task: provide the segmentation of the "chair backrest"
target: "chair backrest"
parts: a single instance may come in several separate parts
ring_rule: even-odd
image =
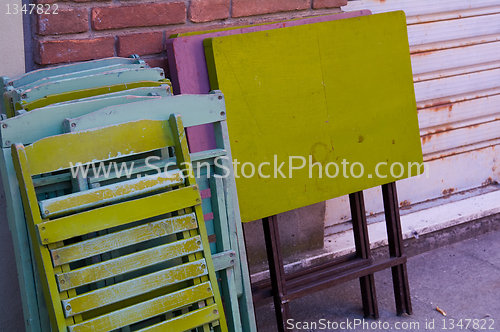
[[[42,279],[45,297],[53,329],[61,331],[109,331],[128,326],[135,330],[157,330],[184,331],[199,327],[227,331],[226,323],[212,260],[201,207],[201,197],[192,172],[184,130],[180,116],[171,115],[169,121],[141,120],[90,130],[59,135],[45,138],[25,147],[21,144],[13,144],[12,151],[34,252]],[[167,148],[173,149],[175,156],[174,168],[146,176],[138,176],[122,182],[110,181],[109,184],[90,189],[86,188],[85,170],[97,162],[102,167],[121,169],[117,164]],[[49,174],[60,174],[72,171],[72,181],[80,184],[81,191],[66,190],[65,195],[51,198],[38,197],[32,179]]]

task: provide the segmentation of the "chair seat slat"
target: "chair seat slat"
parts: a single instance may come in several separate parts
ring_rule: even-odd
[[[128,246],[168,235],[180,233],[184,231],[197,228],[197,224],[194,213],[163,219],[105,235],[93,238],[57,249],[51,250],[51,254],[54,266],[58,266],[64,264],[69,263]]]
[[[73,215],[37,224],[39,236],[41,243],[47,244],[64,240],[94,232],[130,223],[130,222],[142,220],[200,204],[201,200],[198,187],[195,185],[176,190],[149,196],[144,198],[103,207]]]
[[[208,274],[205,259],[202,259],[170,268],[116,284],[85,293],[81,295],[67,299],[61,301],[65,315],[69,317],[98,308],[127,299],[137,296],[150,291],[206,275]]]
[[[73,325],[69,329],[70,332],[83,332],[106,331],[110,331],[168,312],[182,308],[188,303],[196,303],[213,296],[213,292],[210,282],[204,282],[204,283],[159,297],[154,299],[131,306],[112,313],[100,316],[82,323]]]
[[[49,218],[73,212],[77,212],[89,208],[99,206],[163,189],[177,186],[183,183],[182,171],[178,170],[165,172],[118,183],[98,188],[88,190],[50,199],[44,200],[39,203],[41,213],[44,218]]]
[[[61,274],[56,275],[59,287],[61,291],[70,289],[134,271],[176,258],[183,257],[190,254],[202,251],[203,249],[200,235],[195,237],[181,240],[141,251],[112,259]]]
[[[176,331],[189,331],[195,328],[214,321],[219,319],[220,315],[217,309],[217,305],[214,304],[188,313],[177,317],[167,321],[140,330],[137,332]]]
[[[104,161],[120,157],[151,151],[173,145],[172,133],[167,130],[168,123],[164,121],[146,120],[138,120],[123,124],[69,133],[62,136],[58,135],[44,138],[25,147],[30,166],[29,170],[32,176],[70,168],[78,163],[85,164],[97,161]],[[99,137],[99,140],[88,140],[89,135]],[[101,149],[104,144],[108,149]],[[142,131],[142,135],[136,134]],[[73,148],[78,145],[78,149]]]

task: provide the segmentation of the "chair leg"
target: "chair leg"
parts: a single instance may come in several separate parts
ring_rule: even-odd
[[[364,259],[371,259],[371,254],[369,238],[367,227],[366,215],[363,196],[363,192],[361,191],[349,195],[350,206],[353,226],[353,230],[357,256]],[[372,316],[376,319],[379,317],[375,286],[374,275],[371,274],[360,278],[359,277],[364,313],[365,317]]]
[[[395,182],[383,185],[382,189],[388,237],[389,251],[391,257],[402,257],[404,254],[404,250],[398,203],[396,186]],[[405,313],[412,314],[412,310],[406,264],[403,264],[392,267],[393,284],[394,288],[396,307],[398,315]]]
[[[274,216],[263,218],[263,227],[270,273],[273,297],[275,308],[275,312],[278,328],[278,332],[283,332],[287,331],[286,326],[286,322],[290,316],[288,302],[283,298],[287,295],[287,291],[281,247],[279,236],[279,232],[277,220],[277,216],[275,214]]]

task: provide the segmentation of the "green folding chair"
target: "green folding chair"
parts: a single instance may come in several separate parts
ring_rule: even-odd
[[[159,120],[165,120],[169,110],[181,113],[186,127],[209,123],[213,124],[218,138],[218,149],[202,153],[191,154],[195,170],[202,197],[202,208],[206,222],[215,268],[221,281],[221,291],[224,299],[230,331],[241,331],[244,324],[255,327],[255,322],[248,269],[233,177],[215,179],[214,174],[224,174],[223,170],[215,165],[215,158],[219,156],[231,158],[225,122],[225,111],[223,95],[219,92],[210,95],[183,95],[127,105],[109,107],[90,114],[95,108],[103,105],[97,100],[86,100],[85,102],[60,104],[37,110],[4,121],[5,126],[0,128],[2,140],[4,162],[0,164],[9,208],[8,212],[10,227],[14,236],[14,244],[23,259],[17,260],[20,284],[28,285],[22,290],[23,303],[31,303],[25,309],[28,316],[37,321],[40,331],[45,331],[48,323],[45,319],[45,305],[37,300],[36,294],[40,287],[34,287],[38,279],[30,271],[31,267],[23,212],[16,192],[17,182],[11,166],[10,149],[6,148],[6,143],[18,141],[28,144],[47,136],[63,134],[64,130],[76,131],[145,118]],[[34,179],[34,184],[37,192],[56,196],[58,191],[69,189],[69,174],[60,174]],[[152,170],[151,166],[161,166],[173,159],[173,155],[160,155],[146,166],[145,160],[136,161],[133,176]],[[91,188],[98,188],[105,179],[93,175],[91,171],[86,183]],[[65,129],[60,125],[66,117],[71,118],[65,121]],[[37,324],[33,323],[29,328],[34,332]],[[226,160],[221,160],[227,168],[231,165]],[[199,173],[196,167],[199,162],[201,166]],[[43,294],[38,293],[38,299],[43,299]],[[139,112],[146,108],[148,112]],[[112,171],[109,178],[114,176]]]
[[[63,331],[112,331],[122,327],[140,331],[188,331],[199,327],[204,331],[227,331],[226,323],[202,213],[200,192],[193,175],[186,171],[190,169],[190,158],[183,126],[180,116],[172,114],[167,121],[142,120],[44,138],[28,146],[18,143],[11,146],[33,250],[39,272],[52,330]],[[176,160],[175,169],[117,182],[91,189],[80,185],[87,174],[72,165],[102,164],[115,165],[153,151],[169,148],[174,150]],[[75,188],[64,190],[64,195],[50,198],[37,194],[33,180],[40,176],[61,174],[70,169],[73,181]],[[133,252],[126,251],[131,245],[135,245]]]
[[[140,64],[145,65],[144,61],[139,59],[138,55],[134,55],[129,58],[121,58],[115,57],[83,62],[75,63],[53,67],[49,67],[40,69],[26,73],[16,78],[12,79],[6,76],[0,77],[0,96],[2,97],[9,87],[14,89],[25,85],[48,77],[57,76],[105,67],[111,66]],[[6,108],[0,100],[0,113],[5,113]]]

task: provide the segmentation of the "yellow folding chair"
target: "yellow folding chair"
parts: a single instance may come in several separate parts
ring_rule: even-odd
[[[179,115],[171,114],[169,121],[141,120],[105,127],[44,138],[26,147],[21,144],[12,144],[12,151],[34,253],[42,281],[53,331],[110,331],[122,328],[138,331],[189,331],[193,329],[227,331],[226,322],[209,247],[201,206],[201,196],[192,173],[184,129]],[[100,187],[76,192],[67,191],[65,195],[51,198],[38,197],[32,179],[47,174],[57,175],[70,171],[75,182],[86,183],[84,167],[94,163],[105,163],[109,167],[166,147],[174,148],[176,169],[160,172],[118,182],[114,180]]]

